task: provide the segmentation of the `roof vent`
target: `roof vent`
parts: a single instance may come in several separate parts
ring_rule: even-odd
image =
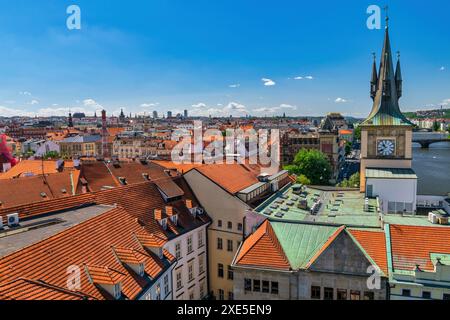
[[[46,198],[47,196],[48,195],[44,192],[41,192],[40,195],[42,198]]]
[[[68,193],[66,192],[68,191],[64,188],[60,190],[62,191],[61,192],[64,194]]]
[[[151,180],[150,179],[150,177],[148,173],[142,173],[143,178],[147,181]]]
[[[119,177],[118,179],[121,184],[125,186],[126,184],[127,186],[127,181],[125,177]]]

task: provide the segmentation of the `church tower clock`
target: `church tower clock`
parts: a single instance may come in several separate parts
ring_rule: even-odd
[[[400,55],[397,53],[397,63],[394,72],[394,68],[389,35],[388,18],[386,18],[386,25],[384,42],[380,60],[380,65],[377,71],[375,54],[372,69],[372,75],[370,85],[370,93],[373,103],[372,109],[368,117],[360,124],[361,128],[361,192],[365,192],[368,197],[379,196],[381,191],[375,191],[376,188],[381,189],[381,183],[384,178],[386,184],[390,181],[391,185],[384,185],[383,188],[390,189],[395,181],[390,179],[406,177],[414,179],[417,184],[417,178],[412,170],[412,134],[413,124],[400,112],[399,101],[402,95],[402,77],[400,63]],[[371,181],[375,178],[382,180]],[[411,208],[408,203],[408,212]],[[413,207],[415,208],[415,194],[414,203]],[[369,184],[368,179],[372,179]]]

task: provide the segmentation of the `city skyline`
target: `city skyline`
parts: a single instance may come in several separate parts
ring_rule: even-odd
[[[192,116],[277,116],[316,116],[333,110],[348,116],[365,117],[370,112],[369,79],[373,51],[379,57],[378,47],[383,41],[384,20],[380,30],[369,30],[366,25],[368,6],[375,4],[381,7],[387,3],[353,1],[345,6],[334,4],[298,4],[286,0],[283,5],[261,4],[256,15],[253,1],[242,4],[233,1],[213,4],[203,1],[188,5],[175,0],[170,6],[159,1],[125,6],[115,3],[77,1],[81,11],[82,30],[68,30],[66,25],[68,1],[31,3],[22,0],[22,7],[5,3],[0,14],[1,40],[5,49],[0,54],[0,68],[4,71],[0,83],[0,114],[4,116],[67,115],[69,110],[91,114],[104,108],[111,114],[118,115],[122,107],[125,113],[151,114],[155,109],[160,114],[169,112],[182,114],[186,108]],[[414,0],[407,6],[389,3],[391,36],[395,44],[393,51],[401,51],[405,94],[400,103],[403,111],[417,110],[425,107],[436,108],[449,105],[448,89],[450,85],[449,62],[446,53],[450,48],[444,16],[449,4],[442,1],[422,6]]]

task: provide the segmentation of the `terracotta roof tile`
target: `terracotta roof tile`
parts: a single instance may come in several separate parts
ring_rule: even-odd
[[[434,271],[434,266],[431,259],[430,254],[435,253],[450,254],[450,228],[400,225],[389,225],[390,233],[392,260],[394,270],[406,270],[413,271],[418,264],[423,271]]]
[[[112,269],[107,266],[84,265],[85,266],[90,278],[94,284],[105,284],[112,285],[120,283],[126,278],[126,274],[116,270]]]
[[[285,270],[290,270],[290,264],[268,220],[266,220],[256,231],[245,240],[236,259],[236,265],[249,266],[269,268]]]
[[[208,178],[223,188],[231,194],[235,194],[240,191],[260,181],[257,178],[258,172],[245,165],[235,164],[214,164],[212,165],[207,165],[199,167],[194,169],[201,173]]]
[[[366,252],[373,260],[384,273],[386,276],[388,273],[388,268],[386,246],[386,242],[385,233],[382,231],[355,229],[349,229],[350,234],[355,238]]]

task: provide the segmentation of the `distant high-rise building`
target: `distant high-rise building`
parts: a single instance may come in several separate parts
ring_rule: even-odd
[[[185,109],[184,112],[184,118],[188,118],[188,110]]]
[[[173,112],[169,111],[167,113],[167,118],[172,118],[172,113]]]
[[[158,112],[157,111],[153,111],[153,118],[156,119],[158,118]]]

